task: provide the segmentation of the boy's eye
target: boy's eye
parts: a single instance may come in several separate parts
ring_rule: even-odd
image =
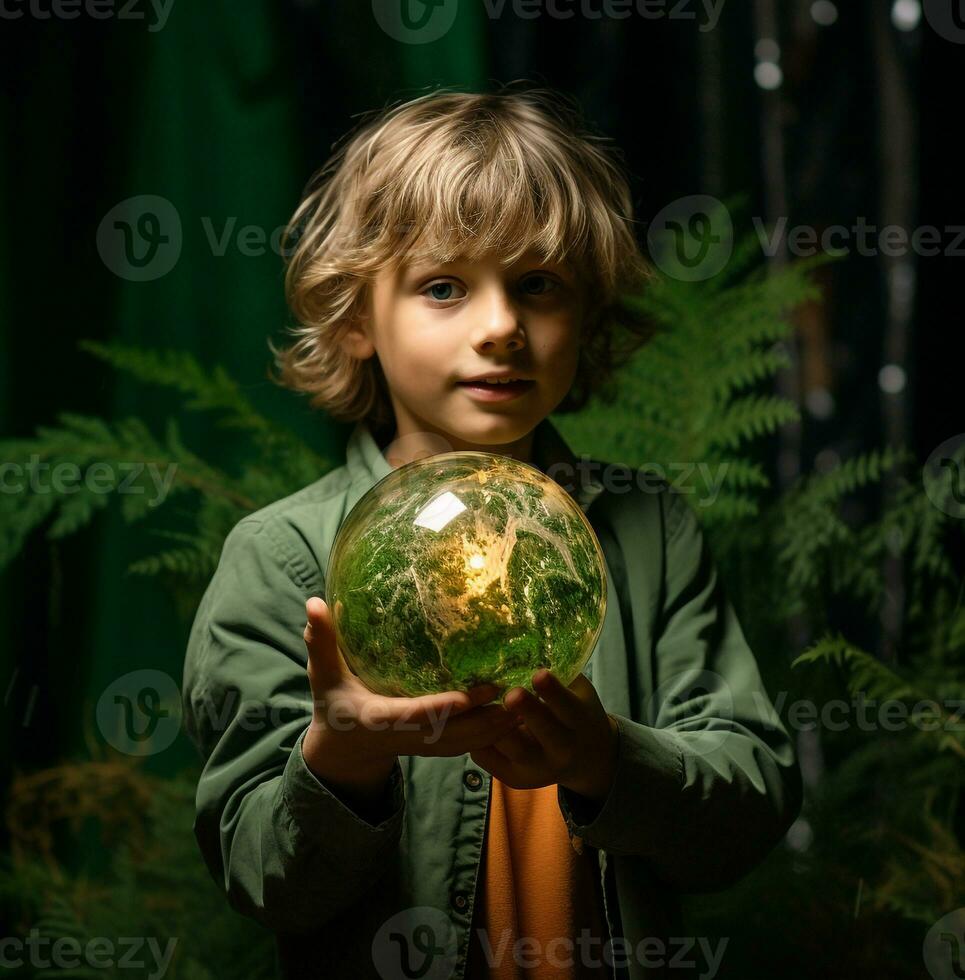
[[[422,291],[430,298],[437,301],[445,301],[459,297],[453,294],[453,290],[461,288],[457,284],[447,281],[441,281],[432,284]]]
[[[522,285],[523,291],[529,295],[541,295],[556,288],[556,282],[548,276],[540,274],[536,274],[525,277],[522,281]]]
[[[422,290],[422,294],[435,301],[442,302],[462,298],[465,294],[464,288],[457,283],[450,281],[439,281],[429,285]],[[558,288],[558,283],[550,276],[543,274],[533,274],[525,277],[521,280],[521,289],[524,294],[530,296],[540,296],[553,291]],[[463,292],[454,292],[461,289]]]

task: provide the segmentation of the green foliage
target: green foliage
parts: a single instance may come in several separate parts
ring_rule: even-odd
[[[824,778],[807,813],[821,844],[807,858],[814,869],[835,868],[838,875],[860,876],[870,913],[888,913],[919,924],[922,932],[949,910],[965,905],[965,858],[958,812],[962,795],[965,754],[965,643],[960,633],[949,646],[914,649],[905,664],[896,670],[837,634],[828,634],[794,660],[794,664],[835,671],[847,693],[871,707],[862,717],[870,731]],[[960,624],[965,615],[959,596],[955,617]]]
[[[583,451],[595,458],[655,471],[684,492],[700,495],[702,508],[708,490],[696,463],[721,476],[722,480],[703,516],[708,523],[722,524],[758,513],[758,491],[769,484],[755,454],[742,450],[757,437],[766,435],[799,418],[798,408],[789,400],[759,389],[790,364],[786,347],[793,331],[789,315],[803,303],[819,297],[809,272],[834,258],[824,253],[773,272],[763,265],[750,266],[760,248],[755,234],[749,233],[737,240],[732,257],[722,273],[699,282],[658,274],[642,294],[623,297],[624,305],[651,321],[654,337],[622,366],[609,391],[576,416],[561,416],[558,426],[576,452]],[[698,242],[684,246],[695,251]]]
[[[844,673],[846,686],[852,695],[903,706],[907,711],[907,721],[912,730],[911,737],[918,740],[929,753],[949,752],[965,762],[965,669],[960,658],[965,652],[965,643],[944,652],[955,655],[950,658],[936,658],[929,653],[915,655],[901,673],[893,670],[876,657],[850,643],[839,634],[824,637],[793,661],[793,665],[824,663],[832,664]],[[958,618],[964,615],[959,607]]]
[[[72,939],[74,966],[56,964],[39,970],[25,950],[21,967],[9,969],[9,976],[101,977],[164,976],[173,980],[216,980],[228,976],[268,980],[274,976],[274,940],[271,933],[231,910],[198,855],[193,829],[193,799],[199,773],[188,771],[175,778],[158,778],[143,771],[143,760],[113,754],[75,761],[14,780],[9,805],[12,850],[0,860],[0,912],[11,935],[25,939],[33,933],[49,941],[38,949],[50,960],[53,940]],[[63,840],[65,831],[77,831],[84,825],[95,828],[107,845],[107,867],[66,866],[58,857],[55,841]],[[94,956],[82,951],[95,939]],[[157,962],[167,956],[171,959],[165,970]]]
[[[220,366],[205,371],[189,353],[176,351],[155,351],[84,341],[78,346],[143,382],[172,388],[184,396],[183,409],[215,413],[216,426],[250,434],[252,455],[239,474],[229,474],[195,454],[183,444],[176,419],[168,419],[163,439],[155,436],[141,419],[129,418],[114,423],[65,411],[57,415],[58,426],[40,426],[33,437],[0,441],[0,457],[18,467],[21,492],[0,494],[0,568],[12,561],[33,529],[47,523],[46,536],[54,540],[83,528],[116,496],[125,523],[143,522],[182,499],[186,505],[177,515],[186,530],[150,526],[148,534],[176,542],[178,546],[146,555],[128,568],[130,574],[158,576],[173,590],[183,613],[190,616],[199,590],[214,571],[225,536],[240,518],[318,479],[333,466],[286,430],[256,412],[239,387]]]

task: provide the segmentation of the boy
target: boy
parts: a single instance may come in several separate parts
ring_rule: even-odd
[[[723,592],[696,519],[679,495],[641,480],[639,471],[604,466],[600,481],[574,480],[576,459],[546,416],[577,409],[607,380],[616,357],[615,326],[638,344],[647,334],[617,303],[649,275],[632,233],[630,193],[622,169],[563,101],[546,91],[522,89],[482,95],[440,91],[394,108],[366,124],[313,179],[288,228],[287,298],[298,322],[290,349],[275,352],[282,381],[336,418],[356,422],[342,465],[306,488],[243,519],[230,534],[191,631],[184,677],[185,721],[206,762],[198,787],[195,831],[203,857],[233,907],[277,932],[280,972],[287,977],[649,977],[669,975],[680,892],[719,890],[748,872],[781,838],[801,807],[800,775],[790,739],[761,684],[758,668]],[[334,640],[323,575],[335,533],[354,503],[395,465],[453,448],[501,453],[534,464],[565,486],[583,508],[605,548],[610,601],[599,641],[582,675],[567,690],[546,670],[533,675],[535,692],[484,688],[408,700],[375,696],[349,671]]]

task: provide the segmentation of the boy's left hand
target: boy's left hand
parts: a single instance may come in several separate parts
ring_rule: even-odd
[[[532,789],[556,783],[591,800],[603,801],[608,794],[616,768],[618,736],[616,722],[605,710],[593,685],[581,672],[567,689],[549,669],[542,668],[533,675],[533,686],[540,697],[535,697],[521,687],[514,687],[504,698],[504,706],[524,720],[519,728],[488,746],[469,753],[473,761],[507,786],[516,789]]]

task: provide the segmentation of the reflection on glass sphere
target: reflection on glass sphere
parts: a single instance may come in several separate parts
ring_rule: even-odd
[[[532,692],[532,673],[546,666],[568,687],[591,656],[602,628],[607,598],[606,569],[600,543],[579,505],[560,485],[535,467],[501,455],[478,452],[445,452],[407,463],[384,477],[357,502],[338,530],[328,562],[325,591],[339,646],[352,671],[374,692],[390,696],[412,696],[471,687],[488,681],[507,688],[519,685]]]

